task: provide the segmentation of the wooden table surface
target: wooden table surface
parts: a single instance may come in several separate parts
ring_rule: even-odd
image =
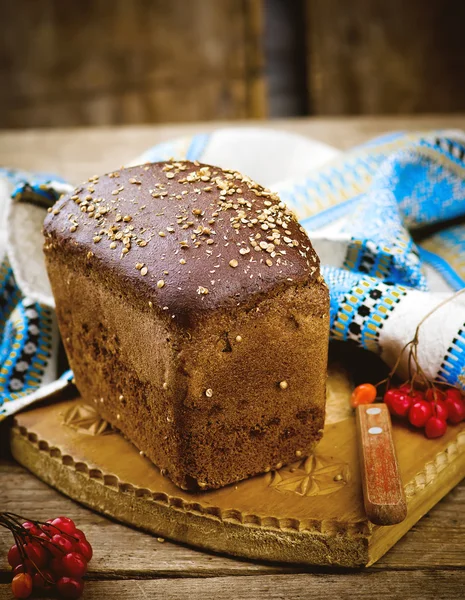
[[[155,538],[108,520],[74,503],[32,476],[10,458],[6,447],[7,423],[0,428],[1,453],[0,462],[0,508],[44,520],[59,515],[70,516],[85,531],[94,548],[94,555],[83,597],[116,599],[169,598],[215,599],[264,598],[276,599],[319,598],[351,599],[374,598],[380,600],[389,598],[449,600],[465,598],[465,482],[458,486],[428,514],[392,549],[372,568],[354,571],[252,563],[202,552]],[[224,124],[210,123],[176,126],[153,126],[56,130],[0,131],[0,165],[56,172],[73,181],[119,166],[155,143],[177,136],[209,130]],[[465,115],[428,117],[311,119],[276,121],[265,125],[300,133],[341,148],[346,148],[387,131],[403,129],[465,128]],[[10,573],[6,559],[6,550],[12,542],[8,534],[0,531],[0,599],[10,598]]]

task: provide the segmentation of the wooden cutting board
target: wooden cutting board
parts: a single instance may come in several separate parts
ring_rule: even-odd
[[[77,501],[123,522],[161,536],[202,548],[253,559],[351,567],[373,564],[429,510],[465,476],[465,423],[449,427],[445,437],[428,441],[422,434],[399,423],[394,423],[394,440],[408,504],[408,516],[402,523],[388,527],[375,526],[368,521],[364,512],[359,467],[355,421],[349,406],[350,384],[342,372],[332,370],[329,378],[327,419],[324,436],[314,455],[281,469],[214,491],[190,493],[176,487],[130,443],[101,420],[93,406],[86,405],[79,397],[43,406],[18,415],[11,432],[11,448],[16,459],[43,480]]]

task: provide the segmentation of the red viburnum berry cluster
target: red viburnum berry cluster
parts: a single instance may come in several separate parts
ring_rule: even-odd
[[[398,387],[390,387],[385,393],[383,399],[391,414],[396,417],[405,419],[416,428],[424,428],[426,437],[431,438],[441,437],[447,431],[447,424],[457,424],[465,420],[465,398],[459,389],[451,387],[447,388],[441,388],[436,385],[430,385],[424,392],[407,383]],[[369,383],[364,383],[355,388],[351,397],[351,404],[354,408],[359,405],[374,402],[377,397],[377,387]]]
[[[397,388],[391,388],[384,394],[384,401],[393,416],[407,419],[410,424],[418,428],[424,428],[426,437],[431,438],[441,437],[447,431],[447,423],[458,424],[465,419],[465,399],[461,392],[455,388],[442,389],[436,386],[431,387],[424,392],[406,384]]]
[[[87,570],[87,565],[93,554],[92,548],[83,532],[77,528],[72,520],[66,517],[60,517],[44,522],[27,520],[13,513],[0,513],[0,525],[9,529],[13,534],[16,543],[8,551],[8,561],[13,571],[12,591],[15,598],[28,598],[32,593],[49,595],[54,593],[63,598],[79,598],[82,594],[84,584],[82,579]]]

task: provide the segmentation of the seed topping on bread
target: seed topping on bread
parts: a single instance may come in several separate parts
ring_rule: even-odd
[[[201,186],[208,181],[211,185],[193,188],[193,193],[218,191],[207,226],[199,223],[197,219],[205,216],[206,211],[195,207],[189,212],[195,218],[191,219],[187,208],[180,210],[175,223],[158,232],[159,237],[166,237],[167,233],[176,233],[175,224],[182,230],[190,230],[191,234],[188,239],[179,241],[181,248],[200,247],[204,243],[211,245],[215,244],[215,240],[209,237],[218,235],[213,228],[222,212],[231,212],[229,220],[233,229],[247,228],[251,230],[249,236],[249,245],[237,242],[239,256],[246,256],[253,250],[257,252],[266,251],[274,260],[286,255],[286,247],[299,247],[299,241],[290,237],[291,232],[286,228],[294,215],[286,208],[277,195],[234,170],[222,170],[193,163],[194,169],[189,171],[191,164],[184,161],[172,161],[165,163],[162,170],[169,181],[176,178],[179,183],[190,187],[194,184]],[[105,235],[108,239],[110,248],[115,249],[121,244],[121,259],[125,258],[134,243],[144,248],[150,240],[135,232],[133,226],[125,226],[124,223],[130,223],[133,218],[130,214],[121,215],[118,211],[119,198],[125,191],[124,185],[120,185],[111,191],[112,199],[91,196],[95,191],[94,184],[99,183],[99,177],[90,177],[86,190],[82,187],[76,189],[71,197],[85,216],[96,220],[96,233],[93,238],[93,243],[99,243]],[[180,193],[169,193],[169,183],[157,182],[148,192],[154,198],[171,198],[180,199],[191,191],[186,189]],[[244,185],[257,196],[267,198],[263,203],[264,207],[256,209],[253,200],[246,200],[242,195]],[[70,231],[75,232],[80,224],[74,214],[69,217],[71,224]],[[128,181],[133,185],[140,186],[143,182],[132,176]],[[239,263],[236,258],[229,261],[230,267],[237,267]],[[119,172],[112,172],[107,177],[120,178]],[[144,205],[135,209],[138,214],[148,206]],[[265,263],[271,267],[274,263],[268,258]],[[112,223],[109,215],[116,212]]]
[[[111,268],[130,263],[130,272],[151,284],[154,295],[166,298],[169,294],[189,292],[203,304],[213,305],[218,287],[223,288],[218,294],[235,298],[237,304],[250,286],[259,294],[266,289],[265,280],[272,286],[274,277],[283,282],[301,281],[316,278],[319,273],[318,259],[303,229],[276,194],[236,171],[200,164],[196,162],[170,160],[163,163],[153,163],[116,171],[101,177],[92,177],[54,207],[49,218],[59,219],[61,236],[76,247],[87,246],[86,251],[94,250],[94,260],[110,257]],[[127,272],[126,266],[119,271]],[[162,304],[170,306],[170,301]]]

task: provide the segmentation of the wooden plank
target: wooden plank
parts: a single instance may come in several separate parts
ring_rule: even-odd
[[[289,2],[285,0],[267,0],[265,6],[265,24],[263,40],[268,98],[268,109],[270,117],[281,117],[303,115],[307,114],[306,53],[305,32],[305,22],[302,18],[303,0],[296,0]]]
[[[232,578],[226,577],[203,579],[188,578],[147,580],[143,579],[132,579],[121,581],[87,581],[82,599],[109,598],[116,600],[140,600],[144,598],[162,598],[167,600],[185,598],[207,600],[247,598],[253,600],[259,598],[270,600],[294,600],[308,598],[314,600],[325,600],[330,597],[342,600],[392,600],[392,598],[401,598],[429,600],[462,600],[465,581],[465,571],[433,572],[419,570],[417,571],[400,571],[394,576],[390,573],[359,573],[354,581],[354,575],[328,573],[285,576],[248,576]],[[0,598],[11,598],[9,594],[9,586],[3,584],[0,588]]]
[[[464,552],[463,541],[465,537],[465,480],[459,485],[417,523],[379,562],[373,565],[372,569],[431,568],[441,568],[464,567]]]
[[[2,483],[2,489],[0,493],[0,509],[19,513],[26,517],[33,516],[39,520],[44,520],[61,515],[65,515],[73,519],[86,534],[94,549],[94,557],[91,564],[91,571],[95,574],[127,574],[133,577],[135,573],[162,576],[177,575],[214,576],[240,574],[246,571],[261,573],[281,573],[296,570],[283,567],[247,563],[213,554],[208,554],[166,541],[161,543],[154,537],[118,524],[86,509],[55,491],[14,463],[3,460],[0,464],[0,479]],[[0,548],[7,548],[13,543],[11,535],[8,531],[0,529]],[[0,573],[9,571],[5,553],[0,551]]]
[[[203,577],[240,575],[247,573],[257,574],[290,573],[316,570],[310,568],[276,565],[237,560],[210,553],[200,552],[182,545],[169,542],[159,543],[154,537],[118,524],[84,508],[55,491],[13,462],[5,459],[0,462],[0,479],[2,483],[0,494],[0,505],[3,509],[42,519],[63,514],[74,519],[85,532],[94,547],[94,558],[91,564],[92,577],[140,577],[195,576]],[[395,547],[371,568],[378,570],[452,568],[464,567],[463,542],[465,535],[465,481],[458,486],[398,542]],[[0,581],[8,580],[9,572],[5,551],[0,553]],[[12,543],[10,533],[0,529],[0,548],[7,549]]]
[[[264,74],[265,66],[265,61],[262,42],[264,26],[264,6],[262,0],[246,0],[238,4],[242,7],[243,12],[244,30],[244,41],[245,79],[247,83],[245,90],[246,96],[246,116],[251,117],[263,117],[267,115],[267,91]],[[219,4],[215,2],[215,7]],[[230,27],[227,22],[226,27]]]
[[[13,127],[187,121],[203,119],[262,117],[266,115],[266,105],[261,46],[261,20],[262,0],[186,2],[182,0],[152,0],[116,0],[109,5],[107,0],[85,0],[64,5],[60,0],[15,1],[0,0],[3,22],[9,23],[0,39],[0,54],[9,58],[1,63],[0,127]]]
[[[180,125],[167,125],[56,129],[36,129],[16,131],[0,131],[0,165],[31,170],[40,170],[59,174],[69,180],[78,183],[93,174],[107,172],[131,160],[155,144],[179,137],[214,130],[231,124],[223,121],[212,123],[200,123]],[[300,134],[327,143],[341,149],[346,149],[366,141],[371,138],[393,130],[427,130],[443,128],[465,128],[465,115],[437,115],[439,116],[395,117],[329,118],[283,119],[267,122],[265,126]],[[243,121],[236,124],[240,126],[264,126],[263,122],[253,121]]]
[[[465,103],[465,87],[463,83],[463,72],[465,68],[465,55],[463,51],[463,23],[465,19],[465,4],[460,0],[448,2],[446,11],[442,1],[424,2],[420,0],[391,0],[387,3],[383,0],[352,0],[348,8],[338,0],[306,0],[307,15],[306,19],[309,109],[314,114],[398,114],[428,112],[449,112],[462,110]]]

